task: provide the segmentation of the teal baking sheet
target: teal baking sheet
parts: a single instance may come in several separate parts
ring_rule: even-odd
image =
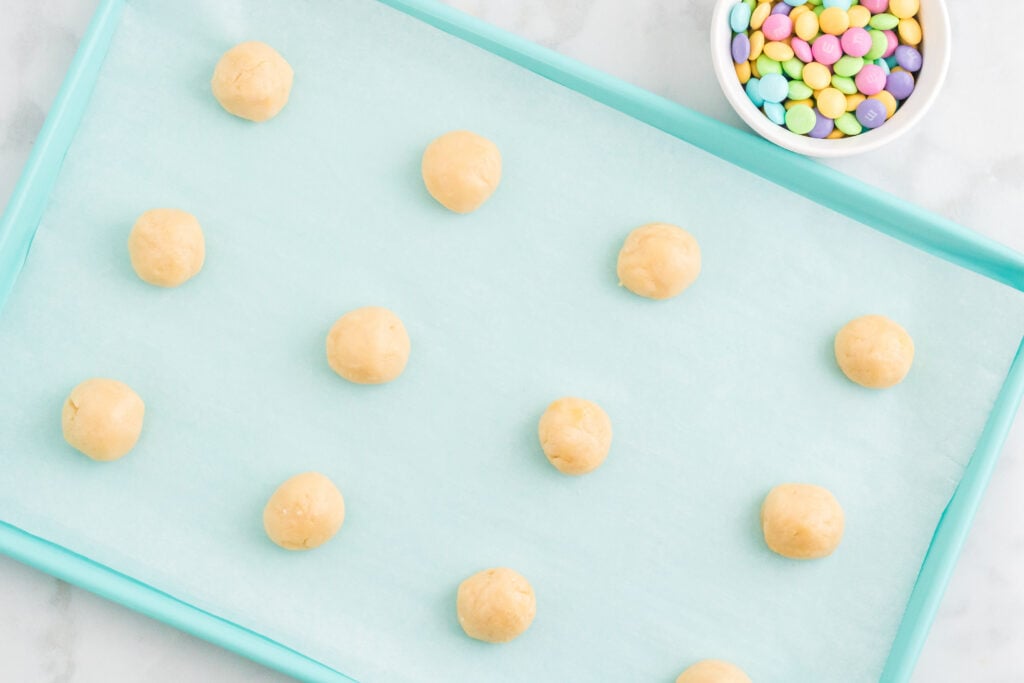
[[[671,680],[686,665],[709,655],[734,660],[759,681],[869,681],[904,677],[957,542],[931,543],[933,577],[904,611],[939,519],[966,470],[971,493],[950,532],[962,533],[1020,393],[1019,366],[1003,386],[1024,328],[1024,298],[1014,289],[902,243],[599,103],[371,0],[296,3],[129,0],[53,192],[16,197],[46,203],[33,247],[0,318],[1,518],[4,550],[303,678],[373,681]],[[567,66],[559,78],[662,128],[686,127],[701,145],[759,166],[774,161],[784,183],[884,229],[1009,284],[1020,283],[1019,259],[881,195],[863,207],[864,188],[734,131],[712,139],[713,124]],[[97,465],[73,453],[59,437],[59,407],[70,386],[94,374],[124,379],[147,400],[146,432],[135,452],[115,465]],[[757,507],[768,487],[792,479],[831,487],[846,508],[849,530],[839,553],[819,563],[792,563],[770,554],[758,537]],[[323,357],[323,337],[336,316],[359,305],[386,305],[402,315],[414,343],[410,366],[399,381],[383,387],[350,386],[331,373]],[[418,177],[418,156],[431,137],[463,126],[495,139],[506,158],[503,185],[481,212],[460,218],[433,204]],[[630,228],[655,219],[683,224],[701,241],[705,266],[698,284],[677,300],[657,304],[628,295],[614,280],[615,253]],[[292,101],[279,118],[258,127],[225,115],[208,94],[208,75],[222,50],[247,38],[266,40],[285,54],[297,72]],[[300,556],[279,550],[263,537],[259,511],[277,482],[308,468],[327,472],[345,493],[349,517],[336,541]],[[208,261],[200,276],[179,290],[155,290],[136,280],[124,244],[134,216],[152,206],[177,206],[196,213],[206,229]],[[493,564],[513,566],[530,578],[539,596],[538,619],[523,639],[495,648],[464,638],[453,616],[454,590],[463,576]],[[847,318],[881,312],[903,322],[917,340],[918,358],[906,384],[881,394],[853,387],[833,366],[830,337]],[[536,445],[535,422],[548,401],[565,394],[588,396],[607,408],[617,432],[605,467],[584,479],[563,478],[548,465]],[[17,272],[15,233],[33,226],[8,220],[0,237],[8,278]],[[554,78],[562,64],[526,50],[518,61]],[[499,50],[484,31],[476,40],[512,57],[514,40]],[[434,23],[472,28],[439,11]],[[395,2],[422,14],[430,3]]]

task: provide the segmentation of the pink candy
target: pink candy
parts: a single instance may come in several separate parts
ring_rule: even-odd
[[[812,53],[814,60],[826,66],[830,66],[836,63],[843,55],[839,39],[835,35],[825,34],[817,38],[812,45]]]
[[[873,14],[883,13],[888,12],[889,0],[861,0],[860,4],[870,11]]]
[[[813,56],[810,44],[798,37],[793,37],[791,41],[790,46],[799,60],[805,63],[813,62]]]
[[[856,57],[862,57],[868,53],[872,46],[872,41],[869,33],[865,29],[857,27],[851,27],[843,35],[841,39],[841,45],[844,52],[848,55]]]
[[[761,28],[765,38],[771,41],[781,41],[786,39],[792,34],[793,26],[793,22],[787,15],[781,14],[774,14],[766,18]]]
[[[874,64],[866,64],[858,73],[855,78],[855,83],[858,91],[865,95],[873,95],[881,91],[886,87],[887,77],[885,71],[881,67]]]
[[[890,30],[883,31],[887,41],[887,48],[881,57],[886,58],[894,54],[895,50],[899,45],[899,41],[894,31]]]

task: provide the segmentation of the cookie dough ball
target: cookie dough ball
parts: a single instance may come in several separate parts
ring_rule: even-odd
[[[401,375],[407,363],[410,352],[410,340],[402,321],[389,309],[378,307],[364,307],[348,312],[337,320],[328,334],[326,347],[328,363],[335,372],[349,381],[360,384],[380,384],[389,382]]]
[[[690,233],[674,225],[663,223],[652,223],[640,227],[632,231],[625,241],[618,258],[617,273],[621,284],[634,293],[644,297],[659,300],[671,298],[681,293],[696,280],[701,270],[701,253],[697,241]]]
[[[465,633],[472,638],[492,643],[503,643],[513,640],[528,629],[536,615],[536,598],[531,585],[521,574],[509,568],[492,568],[477,573],[463,581],[458,588],[457,599],[457,610],[458,620]]]
[[[345,504],[341,493],[328,477],[316,472],[307,472],[293,477],[281,484],[268,501],[263,514],[263,522],[267,536],[280,547],[290,550],[307,550],[318,547],[333,537],[341,529],[345,515]]]
[[[142,429],[145,410],[144,402],[128,385],[112,379],[94,378],[82,382],[73,389],[64,403],[62,413],[62,429],[65,440],[73,447],[87,456],[98,461],[114,461],[127,454],[137,443]]]
[[[203,232],[197,218],[190,213],[176,209],[152,209],[142,214],[137,220],[129,236],[128,245],[131,264],[137,275],[147,283],[163,287],[177,287],[193,277],[201,270],[205,260],[205,244]]]
[[[566,396],[550,404],[541,418],[538,429],[541,446],[550,463],[563,473],[573,475],[585,474],[599,467],[607,457],[612,442],[612,427],[609,417],[602,408],[592,401]]]
[[[887,388],[900,383],[910,370],[915,354],[913,340],[905,329],[895,322],[881,315],[868,315],[853,320],[845,325],[835,337],[834,348],[837,363],[845,375],[854,382],[868,388]]]
[[[429,144],[423,155],[421,169],[426,188],[436,200],[451,211],[462,214],[469,213],[480,207],[495,191],[500,181],[502,161],[500,151],[492,141],[469,131],[454,131],[442,135]]]
[[[777,486],[771,490],[764,500],[761,511],[762,528],[766,542],[771,550],[783,556],[794,559],[815,559],[828,556],[839,546],[844,532],[844,513],[839,503],[830,491],[822,487],[809,484],[790,483]]]
[[[277,115],[288,102],[294,73],[287,61],[275,50],[264,42],[242,42],[224,53],[214,71],[211,83],[213,94],[225,110],[236,116],[256,122],[266,121]]]
[[[709,659],[700,661],[687,669],[676,678],[676,683],[752,683],[751,678],[738,667],[726,661]]]

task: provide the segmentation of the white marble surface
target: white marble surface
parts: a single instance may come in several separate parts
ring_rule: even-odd
[[[931,113],[918,129],[890,148],[833,164],[841,170],[874,184],[885,185],[900,195],[1024,252],[1024,128],[1017,119],[1024,106],[1020,77],[1011,66],[1019,62],[1019,26],[1024,24],[1024,2],[999,2],[1000,11],[981,11],[975,2],[951,2],[955,51],[948,83]],[[254,683],[289,680],[280,675],[5,558],[0,558],[0,681],[71,683],[119,681],[214,681]],[[713,0],[448,0],[449,4],[731,124],[741,125],[719,92],[710,65],[705,36]],[[1024,676],[1024,520],[1024,419],[1017,420],[915,674],[914,683],[1020,683]],[[0,205],[6,203],[97,0],[0,0]]]

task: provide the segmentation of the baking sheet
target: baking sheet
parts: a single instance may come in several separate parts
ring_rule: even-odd
[[[0,517],[305,652],[362,680],[668,680],[693,659],[717,655],[740,663],[758,680],[876,681],[933,529],[979,434],[1024,328],[1020,294],[899,244],[664,135],[368,0],[329,3],[130,3],[20,281],[0,320],[0,452],[7,474],[0,484]],[[129,381],[148,402],[146,432],[132,456],[110,467],[89,463],[62,444],[58,424],[61,401],[73,384],[95,374]],[[758,538],[756,509],[767,487],[788,479],[829,485],[846,507],[850,529],[839,554],[822,562],[799,565],[770,555]],[[413,360],[399,383],[356,388],[333,376],[323,359],[323,336],[340,313],[366,303],[390,306],[403,317],[413,339]],[[615,287],[614,256],[628,229],[653,219],[684,224],[702,241],[706,269],[693,289],[672,303],[644,302]],[[506,156],[504,185],[481,213],[459,218],[433,204],[418,178],[418,159],[426,140],[460,126],[494,138]],[[275,121],[258,127],[225,115],[208,94],[207,77],[221,51],[246,38],[267,40],[283,52],[297,71],[292,103]],[[345,493],[350,515],[336,542],[301,557],[278,550],[263,538],[259,510],[279,480],[306,468],[328,472]],[[158,204],[196,212],[207,231],[208,259],[202,275],[179,291],[158,291],[136,281],[123,245],[135,215]],[[493,648],[464,638],[453,618],[454,587],[468,573],[498,563],[518,568],[539,592],[539,618],[526,637]],[[919,355],[909,382],[888,393],[867,392],[845,382],[830,358],[831,335],[848,318],[867,312],[891,314],[914,334]],[[565,393],[589,396],[609,410],[616,429],[614,452],[600,472],[578,480],[559,476],[535,446],[535,422],[548,401]]]

